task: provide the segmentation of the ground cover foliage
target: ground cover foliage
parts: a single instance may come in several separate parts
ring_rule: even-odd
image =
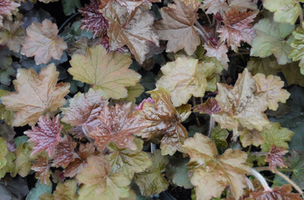
[[[88,1],[72,0],[0,0],[0,179],[0,193],[2,199],[51,200],[101,200],[147,200],[171,187],[190,189],[192,200],[261,200],[299,200],[303,198],[304,180],[304,57],[303,0],[205,0],[201,1],[191,0],[162,1],[156,0],[92,0]],[[66,17],[58,26],[54,17],[42,8],[61,9]]]

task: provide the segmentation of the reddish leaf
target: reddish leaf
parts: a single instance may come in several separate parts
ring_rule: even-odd
[[[251,44],[252,41],[255,36],[255,31],[250,23],[252,23],[257,13],[253,12],[245,12],[239,13],[239,11],[235,8],[231,10],[230,10],[224,15],[224,19],[223,21],[225,25],[217,31],[221,33],[220,35],[221,41],[222,42],[227,41],[228,46],[231,46],[232,49],[237,52],[237,47],[239,47],[241,41],[248,42],[246,43]]]
[[[206,56],[210,57],[214,57],[219,61],[220,61],[223,66],[227,71],[228,69],[228,64],[229,60],[227,55],[228,49],[225,43],[220,43],[216,45],[214,45],[209,41],[204,44],[204,47],[207,52],[206,51]]]
[[[69,163],[74,160],[74,154],[73,156],[74,148],[75,148],[77,144],[74,142],[73,143],[71,137],[67,136],[67,138],[61,140],[57,146],[56,145],[55,152],[53,158],[54,159],[53,162],[52,166],[58,167],[63,166],[61,167],[66,168]]]
[[[104,106],[108,105],[108,101],[104,99],[105,94],[100,91],[95,91],[91,88],[85,95],[81,93],[76,94],[73,98],[69,100],[69,107],[61,109],[65,115],[61,120],[66,123],[73,125],[71,126],[82,126],[78,127],[73,128],[72,132],[77,133],[76,138],[80,136],[84,136],[83,133],[83,129],[86,128],[89,132],[95,128],[93,127],[99,126],[100,122],[97,118]],[[81,127],[84,125],[86,127]]]
[[[161,0],[120,0],[118,1],[117,1],[121,6],[126,7],[129,13],[130,13],[136,9],[137,7],[141,6],[141,8],[150,9],[152,5],[152,2],[161,2]],[[107,9],[107,7],[110,7],[112,2],[115,2],[115,0],[103,0],[101,3],[99,10],[100,9]]]
[[[84,16],[86,16],[82,19],[82,23],[80,27],[80,28],[84,30],[86,29],[88,31],[92,30],[93,31],[93,35],[94,39],[97,35],[101,35],[103,37],[105,37],[107,35],[107,31],[109,28],[108,20],[105,18],[101,12],[99,12],[99,7],[101,4],[100,0],[91,0],[91,3],[83,8],[79,9],[79,12]]]
[[[209,98],[205,103],[198,105],[194,107],[193,106],[194,112],[207,113],[210,115],[212,115],[214,113],[219,112],[221,111],[221,107],[220,106],[215,98]]]
[[[32,142],[36,143],[36,144],[33,148],[32,154],[30,155],[33,155],[40,152],[45,149],[48,152],[49,156],[52,156],[54,150],[54,146],[58,144],[60,140],[60,136],[59,135],[61,130],[63,126],[59,124],[59,115],[57,115],[57,117],[53,119],[53,121],[48,117],[50,116],[41,116],[38,123],[39,127],[32,127],[32,130],[26,131],[25,134],[29,137],[30,137],[29,141]]]
[[[131,103],[121,105],[116,104],[115,108],[114,106],[109,106],[105,107],[98,117],[101,122],[102,126],[96,128],[88,134],[95,140],[95,144],[101,152],[112,140],[116,145],[117,147],[121,148],[125,148],[129,149],[134,150],[136,149],[136,145],[133,141],[132,133],[140,133],[143,129],[148,127],[149,123],[141,119],[137,116],[133,114],[129,114],[131,107],[132,103]]]
[[[190,110],[191,108],[189,104],[183,105],[176,109],[173,105],[170,99],[170,93],[163,88],[158,88],[158,90],[150,91],[151,96],[154,101],[146,100],[143,105],[138,108],[138,113],[146,120],[152,124],[141,132],[136,134],[143,138],[152,139],[161,139],[161,147],[160,145],[162,156],[167,154],[172,155],[177,151],[182,151],[182,146],[188,134],[181,122],[187,119],[191,112]]]
[[[50,183],[50,178],[49,180],[50,174],[50,165],[48,163],[48,158],[40,156],[38,156],[38,163],[34,163],[31,169],[35,171],[36,173],[35,177],[39,180],[42,185],[46,184],[49,185]]]
[[[77,153],[79,158],[76,157],[74,161],[70,162],[66,169],[65,168],[64,175],[66,177],[73,177],[77,175],[78,173],[82,171],[83,167],[85,167],[87,164],[87,158],[92,155],[93,155],[95,151],[95,147],[93,143],[88,143],[86,144],[80,144],[79,149]]]
[[[266,161],[269,162],[269,166],[272,172],[274,172],[276,169],[277,165],[281,167],[287,167],[285,160],[282,156],[283,155],[289,152],[288,151],[282,147],[277,147],[275,146],[277,145],[273,144],[270,151],[267,155],[266,157]]]
[[[3,16],[11,17],[13,11],[17,9],[20,5],[20,4],[15,2],[11,0],[1,0],[0,5],[0,26],[4,25],[2,23]]]
[[[254,198],[256,200],[302,200],[302,199],[299,194],[294,193],[290,193],[292,190],[291,185],[284,185],[280,187],[276,186],[271,190],[273,191],[264,191],[254,192],[250,193],[250,197]]]

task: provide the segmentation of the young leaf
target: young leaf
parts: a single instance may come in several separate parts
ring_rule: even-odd
[[[46,19],[41,24],[37,22],[33,22],[26,30],[28,37],[24,40],[22,49],[21,50],[21,54],[28,56],[28,57],[35,56],[35,61],[37,65],[41,64],[45,64],[49,62],[53,58],[59,60],[63,54],[63,50],[67,49],[67,45],[61,37],[57,37],[58,31],[57,25],[52,23],[50,20]]]
[[[122,173],[132,180],[134,173],[137,173],[142,172],[152,164],[150,159],[146,152],[141,151],[143,146],[143,142],[141,139],[135,138],[134,141],[137,147],[136,150],[129,150],[125,148],[119,148],[112,142],[108,145],[108,149],[112,152],[108,157],[110,161],[111,165],[111,171],[114,172],[118,172]]]
[[[1,102],[5,105],[7,109],[14,111],[18,111],[14,117],[13,126],[23,126],[27,124],[27,123],[31,126],[35,125],[39,117],[47,111],[54,111],[66,104],[66,100],[64,99],[65,95],[69,93],[69,83],[61,83],[57,84],[57,78],[60,72],[56,72],[56,68],[54,64],[50,64],[45,68],[42,69],[39,75],[31,68],[28,70],[22,69],[18,69],[18,74],[17,79],[13,82],[15,86],[17,93],[10,93],[9,95],[1,97]]]
[[[64,176],[67,177],[73,177],[75,176],[82,171],[83,167],[87,165],[87,158],[94,154],[95,150],[95,147],[93,143],[87,143],[85,144],[80,144],[79,149],[77,152],[78,157],[76,157],[74,161],[70,162],[64,172]]]
[[[275,172],[277,165],[282,168],[283,167],[287,167],[287,166],[283,157],[281,156],[289,152],[285,149],[281,147],[276,147],[276,146],[274,143],[271,147],[271,149],[268,154],[267,152],[266,158],[266,162],[269,162],[269,167],[273,173]]]
[[[3,26],[2,19],[3,21],[4,16],[9,17],[7,18],[11,18],[12,13],[20,6],[20,3],[15,2],[10,0],[2,0],[0,4],[0,27]]]
[[[83,30],[87,29],[85,30],[89,31],[92,30],[93,32],[93,38],[94,38],[99,35],[104,38],[107,34],[107,30],[109,29],[109,25],[108,21],[99,10],[99,5],[100,7],[101,3],[99,0],[91,0],[90,4],[85,6],[84,8],[79,9],[79,12],[85,17],[82,19],[82,23],[80,27]]]
[[[228,70],[228,64],[229,60],[227,54],[228,50],[227,45],[223,42],[216,45],[213,44],[209,41],[204,44],[204,47],[206,51],[207,51],[205,55],[209,57],[214,57],[219,61],[220,61],[224,68],[224,69]]]
[[[5,157],[7,155],[8,151],[7,147],[8,147],[6,143],[5,144],[5,139],[1,137],[0,138],[0,169],[4,167],[6,165],[7,161]]]
[[[22,142],[21,141],[14,152],[16,159],[14,162],[15,166],[15,169],[11,176],[15,177],[18,174],[23,177],[26,177],[30,171],[31,169],[32,164],[31,161],[32,160],[30,155],[31,155],[32,150],[32,146],[30,146],[27,142],[22,144]]]
[[[284,200],[302,200],[302,197],[301,199],[300,194],[292,193],[291,192],[292,190],[291,185],[284,185],[281,187],[276,186],[270,191],[266,191],[252,192],[250,193],[250,197],[251,197],[258,200],[266,199],[269,200],[279,200],[277,199]]]
[[[130,180],[123,174],[118,172],[110,174],[111,166],[110,168],[110,163],[107,158],[102,155],[98,156],[92,156],[87,159],[89,165],[83,169],[76,177],[80,182],[84,184],[78,192],[79,194],[79,200],[95,199],[112,200],[118,200],[124,197],[128,197],[129,193],[129,188]]]
[[[147,196],[153,195],[154,193],[158,194],[163,191],[167,189],[168,185],[168,183],[161,173],[165,168],[168,162],[168,158],[166,156],[162,156],[160,150],[155,150],[153,154],[148,154],[152,162],[152,165],[143,172],[139,173],[135,173],[133,180],[139,187],[142,195]]]
[[[240,125],[249,129],[255,128],[261,131],[265,125],[269,124],[267,117],[263,112],[267,109],[266,100],[266,95],[262,94],[255,94],[256,90],[256,82],[247,69],[245,69],[242,74],[239,74],[238,80],[233,87],[219,83],[218,88],[219,92],[216,98],[222,110],[222,111],[213,114],[214,119],[221,125],[221,128],[227,128],[232,129],[236,128]]]
[[[195,112],[206,113],[210,115],[212,115],[214,113],[220,112],[221,110],[221,108],[219,104],[215,98],[208,98],[206,102],[202,104],[197,105],[193,107],[193,111]]]
[[[186,104],[192,95],[196,97],[203,97],[207,86],[207,81],[205,76],[201,69],[202,68],[198,64],[198,60],[191,57],[187,57],[183,56],[184,57],[179,57],[173,62],[169,62],[160,69],[164,75],[157,81],[156,86],[164,88],[170,92],[172,102],[175,107],[181,106],[182,104]]]
[[[211,141],[213,141],[217,147],[227,148],[228,147],[227,138],[229,134],[229,133],[226,129],[222,129],[218,126],[214,128],[211,133]]]
[[[59,183],[56,188],[56,189],[53,194],[54,200],[77,200],[78,198],[78,194],[76,194],[77,188],[77,182],[74,180],[68,180],[63,183],[65,184]]]
[[[123,6],[116,2],[112,2],[111,6],[103,11],[105,16],[109,21],[110,23],[109,31],[108,32],[110,40],[110,46],[112,51],[123,46],[127,45],[131,52],[135,57],[137,61],[141,64],[145,61],[145,56],[149,51],[149,46],[148,41],[152,42],[158,46],[158,36],[153,28],[154,18],[149,12],[144,10],[140,8],[136,9],[132,14],[129,14],[127,7]]]
[[[24,28],[20,26],[23,24],[21,21],[16,21],[4,20],[2,30],[1,28],[0,35],[0,40],[2,45],[5,45],[12,51],[19,53],[23,41],[26,37],[27,36]]]
[[[291,46],[284,40],[294,29],[294,25],[280,23],[276,22],[268,18],[261,19],[261,20],[252,27],[256,30],[257,36],[253,39],[252,43],[252,47],[250,52],[250,56],[255,56],[264,58],[269,56],[273,54],[277,58],[278,64],[283,65],[289,62],[288,56],[289,50],[290,52]]]
[[[38,162],[33,164],[32,168],[30,168],[36,172],[35,178],[39,179],[39,180],[42,185],[47,184],[45,185],[49,185],[51,182],[49,178],[50,176],[50,165],[48,163],[48,158],[40,156],[38,156]]]
[[[300,5],[299,1],[293,0],[266,0],[263,2],[263,6],[267,9],[272,12],[274,12],[274,19],[276,22],[287,23],[294,25],[298,17],[302,11],[301,5]],[[301,2],[303,1],[301,0],[300,0]]]
[[[95,139],[94,143],[97,147],[99,151],[103,151],[108,144],[113,141],[118,148],[124,148],[134,150],[137,148],[133,140],[133,133],[140,133],[143,129],[148,127],[149,123],[144,120],[140,119],[140,117],[129,113],[131,108],[132,103],[128,103],[121,105],[116,104],[116,106],[108,106],[103,109],[100,114],[97,118],[101,121],[101,126],[97,127],[89,133],[89,136]]]
[[[68,72],[73,75],[73,79],[81,81],[86,83],[93,84],[95,89],[101,89],[106,92],[109,98],[119,99],[127,97],[127,89],[124,87],[135,85],[139,80],[141,75],[132,70],[128,69],[132,61],[129,56],[130,55],[125,54],[112,52],[108,53],[106,51],[101,45],[98,45],[93,48],[91,48],[87,51],[86,55],[74,54],[70,63],[73,68],[69,68]]]
[[[299,66],[300,68],[301,74],[303,74],[304,76],[304,51],[303,47],[304,29],[299,27],[291,33],[293,34],[295,40],[291,43],[291,47],[292,47],[289,53],[289,58],[292,58],[293,61],[297,61],[300,60]]]
[[[166,51],[175,53],[183,48],[187,53],[188,55],[192,55],[196,49],[196,48],[200,43],[200,39],[198,34],[195,29],[194,24],[198,16],[197,12],[198,8],[194,9],[191,4],[187,6],[184,2],[179,1],[175,1],[176,4],[169,4],[169,6],[161,8],[161,13],[163,20],[155,23],[156,28],[158,32],[160,39],[164,40],[168,40],[167,48]]]
[[[266,97],[266,101],[268,102],[268,105],[267,105],[270,110],[277,110],[278,106],[278,102],[280,102],[285,103],[288,98],[289,98],[290,94],[285,90],[281,88],[284,86],[284,82],[277,76],[270,75],[266,78],[264,74],[258,74],[253,77],[256,81],[257,91],[255,92],[260,93],[265,93]]]
[[[241,41],[248,42],[246,43],[251,44],[252,41],[255,36],[255,31],[252,27],[251,23],[252,23],[257,14],[258,13],[250,12],[252,11],[247,12],[245,11],[241,13],[235,8],[231,10],[227,11],[223,18],[223,21],[225,25],[220,28],[217,32],[219,32],[220,42],[225,42],[227,39],[227,45],[231,47],[236,53],[237,51]]]
[[[187,137],[187,131],[181,123],[188,118],[191,113],[191,109],[190,105],[184,105],[180,107],[177,111],[170,100],[170,93],[166,90],[162,88],[158,88],[158,90],[150,91],[151,96],[153,99],[153,103],[146,101],[141,105],[141,109],[139,108],[137,112],[142,116],[142,118],[152,124],[140,133],[136,133],[136,135],[146,138],[150,139],[157,138],[161,139],[161,144],[162,156],[167,154],[172,155],[177,151],[182,151],[181,147]]]
[[[254,129],[250,130],[241,126],[239,127],[238,128],[238,132],[240,136],[240,140],[242,144],[243,147],[246,147],[251,145],[252,144],[257,147],[266,142],[265,141],[265,140],[261,134],[261,132],[256,129]]]
[[[55,146],[59,144],[60,138],[60,132],[63,126],[59,124],[59,115],[57,115],[57,117],[52,120],[51,120],[49,116],[41,116],[38,123],[39,127],[32,127],[32,130],[30,130],[23,133],[30,137],[29,142],[33,142],[36,143],[31,154],[32,155],[33,155],[42,151],[45,149],[49,156],[52,157]]]
[[[60,120],[66,123],[70,124],[73,126],[80,126],[85,125],[85,127],[89,132],[94,129],[95,126],[99,126],[101,122],[97,118],[101,111],[108,103],[105,93],[99,90],[96,91],[91,89],[85,94],[78,92],[73,98],[69,100],[69,108],[60,108],[65,116]],[[82,135],[84,138],[83,127],[77,128],[72,128],[71,132],[75,133],[78,129],[82,130],[76,135],[77,137]]]
[[[74,154],[73,154],[75,146],[76,147],[77,144],[74,141],[73,143],[71,137],[67,136],[65,139],[61,139],[61,141],[56,146],[55,151],[53,157],[53,162],[52,166],[58,167],[62,166],[60,167],[66,168],[69,163],[74,160]]]
[[[246,164],[247,154],[238,150],[228,149],[222,155],[218,156],[217,151],[215,144],[211,142],[209,138],[199,133],[195,133],[194,138],[188,138],[184,143],[183,147],[190,157],[190,161],[188,165],[191,171],[195,171],[194,172],[191,178],[191,182],[196,188],[196,195],[197,199],[205,200],[220,196],[222,192],[227,185],[230,185],[231,191],[236,199],[239,199],[243,192],[243,188],[246,187],[245,173],[249,173],[249,167],[247,163]]]
[[[276,122],[278,123],[270,123],[264,127],[264,128],[261,133],[260,133],[265,140],[265,144],[264,142],[261,146],[262,151],[267,152],[271,151],[270,150],[272,145],[274,144],[278,147],[282,147],[286,149],[288,149],[288,145],[286,141],[290,141],[292,137],[294,134],[293,132],[286,128],[282,128],[280,125],[280,123]]]

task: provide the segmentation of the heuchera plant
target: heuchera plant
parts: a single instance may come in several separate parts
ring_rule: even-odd
[[[59,29],[50,13],[36,7],[43,4],[51,4],[60,0],[0,0],[0,179],[0,199],[53,200],[125,200],[148,199],[170,188],[181,187],[192,190],[192,199],[201,200],[279,200],[301,200],[304,196],[304,116],[304,57],[303,0],[202,0],[179,0],[162,2],[158,0],[92,0],[85,3],[78,0],[61,0],[63,11],[69,18]]]

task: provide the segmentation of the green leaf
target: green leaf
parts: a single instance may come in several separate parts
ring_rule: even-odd
[[[298,1],[296,0],[266,0],[263,2],[263,6],[267,9],[272,12],[276,12],[274,14],[274,20],[278,22],[285,23],[289,23],[293,25],[294,25],[299,15],[302,10],[300,5]]]
[[[136,138],[135,137],[134,142],[136,144],[137,148],[136,150],[128,150],[125,148],[119,148],[112,142],[108,145],[108,149],[112,152],[108,157],[110,161],[111,165],[111,169],[112,173],[118,172],[122,173],[127,176],[130,180],[133,178],[135,172],[136,173],[143,172],[146,168],[150,167],[152,163],[148,156],[146,152],[141,151],[143,146],[143,140]]]
[[[82,7],[80,1],[81,0],[62,0],[62,3],[64,14],[67,16],[72,14],[75,13],[75,9],[80,8]]]
[[[267,18],[259,20],[260,21],[256,24],[252,27],[256,30],[257,36],[253,40],[251,45],[252,45],[250,56],[255,56],[264,58],[269,56],[273,54],[277,58],[278,64],[283,65],[289,62],[288,56],[289,50],[290,52],[291,46],[284,40],[294,29],[294,25],[279,23]]]
[[[28,186],[25,179],[24,179],[20,177],[16,177],[18,178],[10,178],[7,180],[0,180],[0,189],[1,199],[8,200],[17,200],[21,199],[29,193]]]
[[[189,163],[189,158],[183,158],[181,159],[176,159],[172,162],[169,163],[166,168],[166,176],[171,179],[174,184],[178,186],[183,187],[187,189],[191,189],[193,186],[189,180],[188,173],[189,171],[187,166],[185,165]]]
[[[272,121],[280,123],[282,127],[293,128],[297,127],[300,124],[304,123],[304,117],[303,119],[304,109],[304,88],[300,87],[293,87],[290,91],[290,97],[287,101],[291,106],[289,113],[287,113],[284,117],[277,119],[272,117],[268,118]]]
[[[5,156],[7,155],[8,151],[7,147],[8,149],[8,147],[6,143],[5,144],[5,139],[1,137],[0,138],[0,169],[4,167],[6,165],[7,161]]]
[[[301,74],[304,74],[304,41],[303,43],[304,37],[304,29],[299,27],[291,33],[293,34],[295,40],[291,43],[291,47],[292,47],[289,53],[289,58],[292,58],[293,61],[297,61],[300,60],[300,63],[299,63]]]
[[[51,194],[52,192],[52,181],[50,185],[49,183],[49,186],[45,184],[43,185],[38,181],[37,181],[34,188],[32,188],[26,198],[26,200],[39,200],[39,196],[45,193],[47,193]]]
[[[214,128],[211,133],[211,140],[215,143],[217,147],[227,148],[228,146],[228,144],[226,140],[229,134],[227,130],[225,129],[221,129],[220,126],[218,126]]]
[[[139,187],[142,195],[147,196],[149,196],[155,193],[158,194],[163,191],[167,189],[169,184],[168,183],[161,173],[165,168],[168,162],[168,158],[166,156],[162,156],[160,150],[155,150],[153,154],[148,154],[152,162],[152,166],[151,166],[144,171],[146,172],[136,173],[134,176],[133,180]]]
[[[269,152],[271,148],[271,145],[274,144],[278,147],[282,147],[286,149],[288,149],[288,146],[287,141],[290,141],[292,137],[294,134],[293,132],[286,128],[282,128],[280,124],[281,123],[269,123],[269,124],[265,126],[260,134],[262,135],[265,140],[265,144],[264,142],[261,146],[262,151],[267,152]]]
[[[62,33],[59,34],[59,35],[69,46],[71,43],[72,42],[81,39],[83,37],[88,37],[86,38],[90,39],[94,36],[93,35],[92,31],[87,32],[86,30],[83,30],[79,28],[82,22],[80,21],[76,21],[78,22],[74,22],[71,27],[67,26]],[[70,1],[72,0],[67,0]],[[74,0],[77,1],[79,0]]]
[[[0,170],[0,178],[3,178],[6,174],[7,173],[12,172],[10,173],[14,172],[15,166],[13,161],[15,160],[15,156],[12,152],[8,151],[7,155],[5,157],[6,161],[6,165],[2,168]]]
[[[257,73],[261,73],[267,75],[265,76],[272,75],[277,75],[277,69],[276,71],[277,66],[279,66],[275,58],[271,56],[272,57],[260,58],[250,57],[250,61],[247,64],[246,68],[251,71],[252,75],[256,75]]]
[[[125,100],[129,102],[134,102],[135,104],[136,98],[136,97],[140,96],[144,91],[144,87],[139,83],[136,83],[136,85],[128,87],[127,88],[128,92],[128,96],[122,100]]]
[[[55,200],[77,200],[78,194],[76,194],[77,188],[77,184],[76,180],[68,180],[63,183],[58,183],[56,189],[53,194]]]
[[[294,150],[292,152],[291,150],[291,155],[288,157],[287,162],[288,166],[292,169],[292,175],[291,179],[299,186],[303,189],[304,187],[304,155],[303,153],[301,154],[298,152]]]
[[[303,87],[304,87],[304,76],[301,74],[299,66],[299,62],[292,62],[282,66],[281,65],[282,69],[282,73],[283,73],[285,78],[287,81],[288,85],[297,84]]]
[[[141,77],[141,75],[130,69],[128,69],[131,63],[130,55],[114,52],[107,53],[106,49],[102,45],[98,45],[89,49],[85,56],[80,54],[74,54],[70,63],[73,68],[69,68],[68,72],[74,76],[73,79],[76,80],[91,84],[94,84],[94,89],[101,89],[105,92],[108,93],[108,97],[115,99],[126,98],[128,94],[126,87],[133,86],[138,82]]]
[[[13,177],[17,175],[17,172],[20,176],[24,177],[27,176],[29,172],[31,169],[32,164],[31,163],[30,156],[32,151],[32,147],[29,146],[29,143],[25,142],[27,143],[20,143],[14,153],[16,157],[16,160],[14,161],[15,165],[15,169],[12,175]]]
[[[6,69],[0,69],[0,83],[4,84],[5,85],[10,85],[12,78],[11,80],[11,76],[15,76],[16,73],[14,68],[11,66],[10,66]]]

